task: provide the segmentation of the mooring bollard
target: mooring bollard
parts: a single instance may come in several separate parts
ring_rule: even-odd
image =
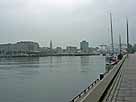
[[[104,74],[102,73],[100,73],[100,79],[101,81],[104,77]]]

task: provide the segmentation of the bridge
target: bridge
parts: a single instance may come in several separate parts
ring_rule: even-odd
[[[73,98],[70,102],[136,102],[136,54],[128,54],[130,55],[125,55],[122,60],[121,60],[108,72],[104,73],[104,74],[103,78],[95,80],[93,83],[91,83],[89,87],[84,90],[78,95]]]

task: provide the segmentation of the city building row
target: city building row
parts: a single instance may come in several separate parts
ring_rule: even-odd
[[[0,44],[0,56],[30,56],[37,55],[41,56],[48,55],[55,55],[59,54],[57,55],[66,54],[64,55],[71,54],[92,54],[109,53],[107,52],[111,50],[111,47],[109,47],[105,45],[100,45],[100,47],[96,47],[96,48],[89,47],[89,43],[86,41],[81,41],[80,44],[80,48],[78,48],[75,46],[67,46],[64,50],[62,47],[58,47],[54,48],[53,47],[52,41],[50,41],[50,47],[40,47],[38,43],[37,42],[27,41],[22,41],[12,44]]]

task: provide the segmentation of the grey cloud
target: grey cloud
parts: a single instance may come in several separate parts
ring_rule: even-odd
[[[130,37],[132,42],[135,43],[135,38],[134,40],[136,30],[135,29],[136,25],[135,21],[136,13],[135,8],[136,1],[134,0],[80,0],[80,4],[76,6],[64,7],[64,5],[61,7],[54,7],[47,4],[48,0],[13,0],[1,0],[0,3],[0,14],[1,12],[0,21],[0,42],[3,43],[16,41],[21,40],[32,40],[37,41],[41,43],[42,46],[47,45],[47,41],[48,43],[51,38],[55,42],[54,46],[61,45],[61,46],[65,46],[68,44],[79,45],[79,42],[84,39],[88,40],[91,44],[92,45],[96,45],[101,43],[108,44],[110,43],[109,24],[109,12],[112,12],[113,16],[114,39],[116,43],[118,40],[118,35],[121,34],[124,42],[126,41],[125,28],[126,30],[125,21],[125,17],[128,16],[130,29]]]

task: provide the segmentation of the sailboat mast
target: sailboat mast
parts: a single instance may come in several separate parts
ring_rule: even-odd
[[[127,50],[129,54],[129,36],[128,23],[128,19],[126,17],[127,29]]]
[[[119,43],[120,53],[121,55],[121,35],[119,35]]]
[[[114,54],[114,50],[113,37],[113,32],[112,19],[112,14],[110,12],[110,18],[111,30],[111,37],[112,49],[112,54]]]

